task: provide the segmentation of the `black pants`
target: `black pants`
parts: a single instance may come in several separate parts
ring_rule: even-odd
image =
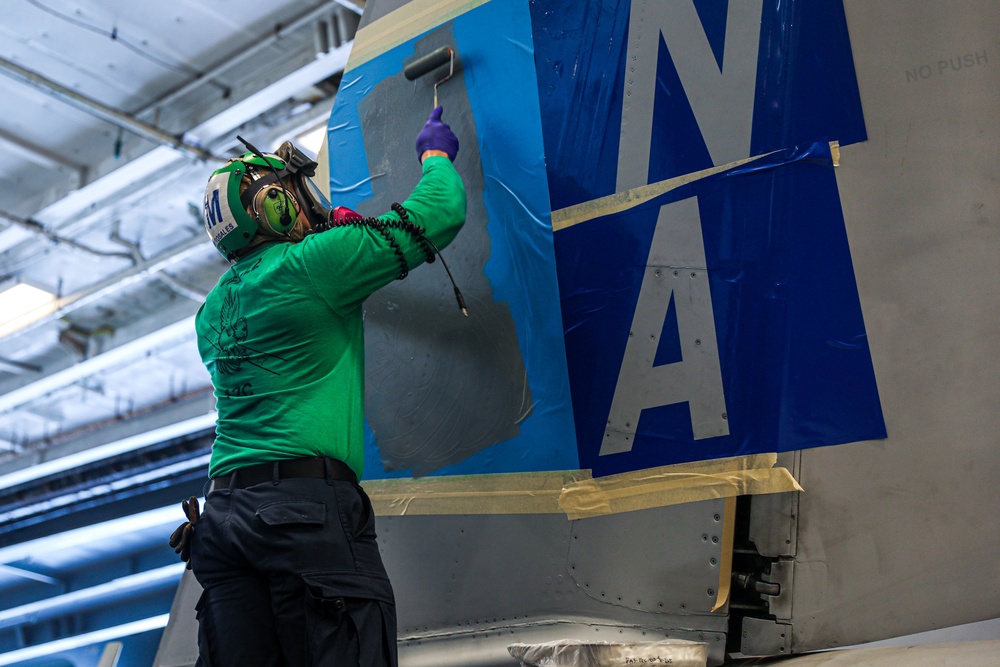
[[[194,527],[191,554],[192,570],[204,590],[198,606],[200,666],[209,667],[395,667],[397,663],[394,595],[378,551],[371,503],[361,487],[349,482],[319,479],[286,479],[239,489],[212,490],[208,495],[202,519]]]

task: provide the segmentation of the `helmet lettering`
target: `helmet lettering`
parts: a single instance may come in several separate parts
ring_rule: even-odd
[[[207,192],[206,194],[204,205],[204,213],[206,229],[210,229],[223,220],[220,201],[220,190],[214,189],[211,193],[211,199]]]

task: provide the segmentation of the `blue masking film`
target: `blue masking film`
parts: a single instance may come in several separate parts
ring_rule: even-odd
[[[731,117],[752,116],[752,128],[748,149],[717,165],[711,159],[702,130],[675,65],[675,53],[690,57],[700,41],[707,41],[715,75],[731,47],[726,42],[728,2],[697,0],[693,5],[704,33],[687,35],[687,42],[668,44],[653,21],[645,20],[643,40],[657,40],[655,90],[645,92],[653,103],[648,182],[652,183],[767,152],[821,140],[838,140],[842,146],[867,139],[843,5],[840,1],[821,2],[764,0],[760,19],[754,94],[746,99],[747,107],[727,110]],[[615,193],[623,106],[629,65],[627,61],[632,3],[628,0],[553,0],[531,4],[539,93],[552,205],[555,210]]]
[[[765,0],[761,35],[757,90],[754,109],[751,155],[757,155],[770,151],[820,140],[837,141],[843,146],[867,140],[867,136],[843,3],[839,1],[813,2],[806,0],[779,1]]]
[[[521,435],[477,454],[458,465],[441,470],[439,474],[466,474],[480,472],[526,472],[580,468],[573,421],[559,301],[539,103],[534,82],[535,59],[528,2],[490,2],[455,19],[454,32],[460,46],[469,44],[475,65],[466,69],[466,80],[479,137],[485,184],[484,196],[489,214],[488,230],[495,249],[485,270],[494,287],[494,297],[508,302],[515,313],[518,336],[535,402],[534,412],[522,425]]]
[[[548,174],[550,201],[554,210],[614,193],[615,189],[624,84],[625,41],[629,20],[629,2],[613,0],[552,0],[532,3],[532,27],[536,55],[538,88]]]
[[[826,139],[862,141],[865,133],[842,4],[763,1],[747,156],[781,152],[681,188],[634,209],[567,228],[554,234],[562,323],[556,307],[548,210],[572,205],[615,193],[620,159],[631,2],[624,0],[531,2],[490,2],[457,18],[450,23],[461,57],[481,155],[492,254],[484,269],[496,297],[509,304],[536,406],[517,436],[432,473],[455,474],[589,468],[600,475],[678,462],[842,443],[884,436],[885,430]],[[695,439],[688,405],[682,401],[642,410],[633,447],[625,453],[599,454],[660,206],[692,197],[698,201],[729,432],[725,435]],[[674,54],[685,52],[685,44],[669,44],[657,34],[648,171],[649,183],[713,166],[706,141],[675,66]],[[330,123],[331,189],[346,205],[369,198],[372,184],[364,160],[337,161],[336,155],[363,155],[358,103],[385,77],[396,76],[414,51],[411,41],[346,74]],[[693,1],[715,68],[733,51],[726,40],[728,2]],[[676,303],[668,305],[653,363],[659,367],[683,360]],[[366,457],[368,477],[403,476],[407,471],[385,472],[371,437]],[[565,354],[554,330],[564,326]]]
[[[543,129],[552,209],[561,209],[625,190],[778,151],[749,165],[689,184],[633,209],[557,231],[555,237],[569,369],[582,466],[602,475],[673,463],[842,443],[886,435],[829,149],[830,139],[846,145],[867,139],[842,3],[797,0],[656,2],[635,0],[548,1],[531,4]],[[717,371],[722,386],[713,422],[700,412],[696,439],[691,402],[675,399],[640,410],[634,424],[616,424],[612,405],[633,323],[645,328],[659,326],[635,312],[661,207],[693,198],[697,202],[699,243],[704,245],[712,320],[718,347]],[[665,314],[650,364],[655,369],[685,362],[680,318],[690,317],[690,303],[679,308],[676,291],[662,307]],[[704,391],[705,377],[686,380],[679,393]],[[621,382],[641,388],[645,378],[628,375]],[[629,396],[639,406],[644,396]]]
[[[487,447],[460,462],[433,470],[433,475],[521,472],[580,468],[572,416],[554,254],[529,13],[527,2],[490,2],[457,17],[449,23],[461,61],[464,83],[473,114],[484,184],[482,193],[469,192],[469,197],[483,197],[488,221],[469,220],[468,224],[486,224],[492,250],[484,270],[495,300],[505,302],[513,318],[533,404],[516,437]],[[365,98],[382,80],[399,75],[422,35],[346,73],[328,124],[331,184],[334,203],[354,207],[372,195],[359,110]],[[386,471],[371,430],[367,430],[365,478],[409,477],[410,470]],[[418,126],[399,140],[412,145]],[[431,108],[431,99],[422,97],[412,103]],[[470,303],[470,319],[477,316],[475,304]],[[444,120],[449,122],[449,106],[445,104]],[[464,150],[469,136],[459,136]]]
[[[773,451],[783,451],[885,437],[885,429],[828,145],[819,143],[781,152],[666,193],[623,212],[587,221],[557,232],[555,237],[569,368],[582,467],[604,475],[674,463]],[[687,402],[643,409],[630,452],[599,455],[660,208],[692,197],[697,199],[717,338],[729,434],[695,440]],[[676,362],[675,341],[661,344],[652,366]],[[661,339],[676,339],[677,313],[669,309]],[[642,377],[627,380],[642,386]]]

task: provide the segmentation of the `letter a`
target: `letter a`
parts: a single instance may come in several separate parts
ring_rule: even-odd
[[[660,210],[624,356],[613,398],[600,455],[631,451],[641,412],[645,409],[684,402],[688,403],[695,440],[727,435],[729,431],[700,217],[697,200],[692,198],[663,206]],[[675,306],[682,357],[679,362],[654,366],[654,359],[672,296]]]

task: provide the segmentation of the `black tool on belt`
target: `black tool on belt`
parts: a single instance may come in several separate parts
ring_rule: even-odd
[[[200,518],[200,508],[197,498],[192,496],[187,500],[182,502],[182,509],[188,520],[178,526],[169,538],[169,544],[187,565],[187,569],[191,569],[190,556],[190,546],[191,534],[195,525]]]

